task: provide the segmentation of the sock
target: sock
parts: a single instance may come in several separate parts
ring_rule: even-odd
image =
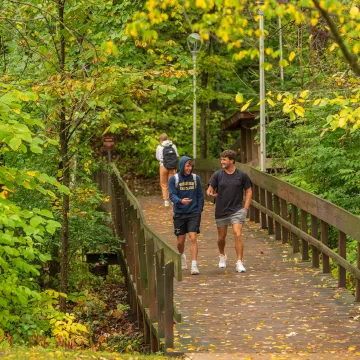
[[[242,263],[242,260],[237,260],[238,263]]]
[[[184,253],[182,254],[181,255],[182,258],[186,258],[185,254]]]
[[[197,261],[196,260],[192,260],[192,266],[197,266]]]

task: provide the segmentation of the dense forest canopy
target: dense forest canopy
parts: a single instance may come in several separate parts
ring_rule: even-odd
[[[126,178],[156,176],[158,166],[154,157],[159,135],[165,131],[177,145],[181,154],[192,154],[192,59],[185,40],[191,32],[199,32],[203,46],[198,58],[198,154],[204,158],[216,158],[235,141],[239,134],[220,131],[220,122],[237,112],[259,107],[259,8],[265,13],[265,64],[267,131],[267,155],[282,165],[283,171],[276,176],[319,195],[359,215],[360,203],[360,131],[359,84],[360,20],[359,7],[353,2],[333,0],[267,1],[263,4],[236,0],[154,0],[144,1],[112,0],[3,0],[0,5],[0,115],[1,119],[0,216],[0,337],[9,334],[25,341],[36,332],[55,335],[53,319],[73,320],[55,306],[59,300],[62,311],[66,310],[66,295],[79,285],[80,255],[84,249],[96,251],[100,245],[98,240],[116,247],[108,226],[109,216],[97,210],[104,198],[91,181],[91,173],[103,165],[102,136],[110,133],[116,136],[115,161]],[[280,18],[284,58],[280,61],[279,35]],[[74,334],[85,331],[79,323],[73,330]],[[280,67],[284,68],[284,80],[280,76]],[[28,332],[29,325],[34,325],[32,334]]]

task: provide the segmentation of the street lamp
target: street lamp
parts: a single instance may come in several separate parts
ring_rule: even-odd
[[[261,7],[258,12],[259,16],[260,39],[259,41],[260,63],[259,61],[260,83],[260,170],[266,173],[266,138],[265,115],[265,87],[264,64],[264,13]],[[264,5],[264,1],[260,0],[259,3],[260,6]]]
[[[193,57],[193,112],[193,157],[195,160],[196,156],[196,66],[197,54],[200,52],[202,45],[200,37],[201,36],[197,33],[191,33],[187,38],[187,44],[190,51]]]

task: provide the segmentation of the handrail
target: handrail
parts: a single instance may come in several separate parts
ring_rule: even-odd
[[[110,202],[104,204],[111,213],[115,232],[117,237],[122,240],[121,247],[118,257],[127,282],[130,304],[137,317],[139,327],[143,326],[146,343],[151,343],[151,350],[154,352],[174,347],[174,333],[173,324],[174,320],[181,321],[181,315],[176,309],[174,301],[173,279],[181,281],[182,277],[180,253],[171,246],[147,225],[140,204],[121,177],[115,164],[111,164],[111,172],[103,171],[94,175],[95,179],[102,191],[110,196]]]
[[[246,172],[250,177],[253,183],[253,197],[249,212],[250,220],[261,224],[262,229],[268,229],[269,234],[275,234],[275,238],[285,243],[291,242],[294,253],[301,251],[303,261],[309,259],[308,243],[312,248],[312,267],[320,268],[320,252],[322,256],[322,263],[323,273],[330,273],[330,258],[338,264],[338,287],[346,287],[346,270],[354,275],[356,280],[355,301],[360,301],[360,218],[340,207],[330,202],[270,175],[262,172],[252,167],[237,162],[236,167]],[[206,186],[213,172],[220,168],[219,160],[204,160],[196,159],[195,172],[200,175],[203,186]],[[358,242],[357,257],[357,266],[353,265],[346,260],[346,243],[347,235]],[[338,253],[328,247],[328,237],[330,226],[338,230]],[[299,240],[301,238],[301,246]]]

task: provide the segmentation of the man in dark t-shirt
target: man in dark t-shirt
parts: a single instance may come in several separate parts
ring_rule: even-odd
[[[225,247],[227,231],[228,226],[232,226],[235,242],[235,247],[237,255],[236,272],[246,272],[243,262],[244,245],[242,237],[242,226],[245,221],[252,197],[252,183],[248,175],[235,167],[236,152],[232,150],[225,150],[221,155],[221,161],[222,169],[214,173],[211,177],[207,191],[207,195],[216,198],[215,217],[218,232],[219,264],[219,268],[225,268],[227,257],[225,253]],[[245,191],[245,201],[243,206],[243,197]]]

